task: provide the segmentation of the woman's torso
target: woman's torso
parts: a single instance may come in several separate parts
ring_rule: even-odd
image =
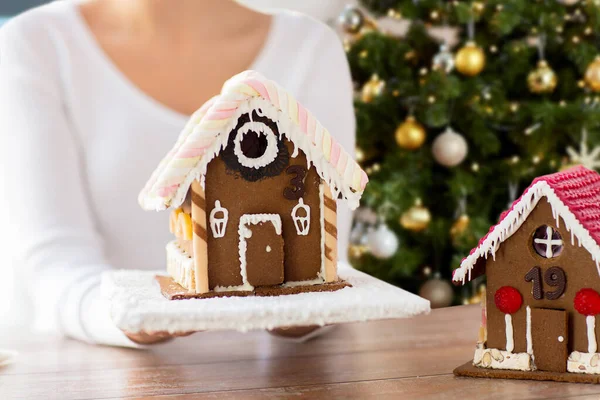
[[[104,250],[108,261],[117,268],[164,269],[165,245],[170,239],[168,228],[168,212],[150,213],[142,211],[137,203],[138,193],[160,160],[172,146],[188,117],[160,103],[136,87],[116,66],[102,50],[78,11],[75,3],[66,1],[51,4],[36,11],[47,14],[44,20],[51,35],[61,73],[58,77],[62,89],[65,111],[79,149],[83,180],[97,228],[104,240]],[[325,28],[310,18],[294,14],[281,13],[274,15],[268,37],[262,49],[250,67],[278,82],[296,96],[300,102],[315,89],[310,86],[311,58],[318,57],[319,42],[326,33]],[[317,117],[321,118],[325,110],[313,110]]]

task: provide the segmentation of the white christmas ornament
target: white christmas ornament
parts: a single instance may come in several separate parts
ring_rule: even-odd
[[[433,141],[432,152],[435,160],[440,164],[447,167],[453,167],[459,165],[466,158],[468,151],[468,144],[463,136],[455,132],[452,128],[449,127]]]
[[[399,246],[399,241],[394,232],[390,230],[386,224],[382,224],[376,229],[371,231],[367,236],[368,247],[372,255],[380,259],[386,259],[392,257],[396,252]]]

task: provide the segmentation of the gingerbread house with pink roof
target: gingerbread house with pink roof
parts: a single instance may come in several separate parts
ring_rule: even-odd
[[[596,317],[600,311],[600,174],[580,166],[557,173],[537,178],[500,218],[498,224],[492,227],[454,272],[453,279],[456,283],[463,284],[485,273],[487,277],[486,297],[482,302],[482,321],[473,361],[455,370],[457,375],[570,381],[600,381],[600,354],[597,347],[599,331],[596,327]]]
[[[329,132],[288,92],[275,83],[252,71],[246,71],[228,80],[220,93],[205,104],[194,114],[171,150],[161,162],[140,194],[139,203],[146,210],[164,210],[171,207],[170,228],[175,237],[167,246],[167,268],[170,278],[158,278],[164,293],[170,298],[203,297],[226,295],[274,295],[313,291],[338,290],[346,285],[337,278],[337,199],[346,200],[351,208],[356,208],[368,179],[356,162],[333,138]]]

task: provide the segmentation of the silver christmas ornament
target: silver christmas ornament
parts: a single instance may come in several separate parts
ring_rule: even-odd
[[[362,11],[356,7],[352,6],[347,6],[338,17],[338,23],[343,30],[347,33],[352,34],[358,33],[363,26],[365,21],[365,17]]]
[[[455,66],[454,55],[449,51],[449,47],[445,44],[440,46],[440,50],[433,58],[432,65],[432,69],[444,71],[445,73],[449,73],[453,70]]]
[[[350,234],[350,244],[355,245],[367,245],[367,234],[368,230],[364,222],[360,221],[356,221],[356,222]]]
[[[468,144],[463,136],[455,132],[452,128],[448,127],[443,133],[436,137],[432,146],[432,152],[435,160],[440,164],[447,167],[453,167],[459,165],[466,158],[468,151]]]
[[[447,281],[440,278],[439,274],[435,274],[433,278],[425,282],[419,291],[419,296],[429,300],[432,309],[446,307],[450,306],[452,304],[454,293],[451,284]]]
[[[381,224],[378,228],[370,231],[367,236],[368,247],[370,252],[377,258],[382,259],[387,259],[393,256],[396,252],[399,246],[399,242],[398,238],[394,232],[390,230],[386,224]]]

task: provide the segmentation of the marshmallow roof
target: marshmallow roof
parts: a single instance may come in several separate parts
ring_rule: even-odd
[[[517,231],[538,203],[541,197],[546,197],[551,207],[557,226],[560,226],[560,218],[564,221],[565,227],[571,234],[571,243],[575,244],[575,237],[579,245],[588,250],[596,264],[600,275],[600,174],[584,167],[578,166],[565,171],[536,178],[528,189],[512,205],[510,209],[501,214],[499,222],[480,240],[478,244],[462,262],[460,266],[453,274],[453,281],[464,283],[471,280],[471,271],[480,258],[490,255],[494,257],[501,243]]]
[[[253,71],[246,71],[233,77],[225,83],[220,94],[207,101],[190,119],[172,149],[160,163],[141,192],[138,199],[141,206],[147,210],[163,210],[169,207],[177,207],[183,202],[192,182],[197,179],[203,184],[208,163],[214,158],[227,146],[229,135],[235,127],[239,116],[257,109],[277,123],[280,133],[293,143],[295,147],[294,156],[299,148],[306,154],[309,165],[314,165],[320,177],[327,182],[336,198],[340,194],[348,200],[350,208],[356,208],[368,180],[367,175],[352,158],[332,137],[310,112],[294,99],[292,95],[274,82]]]

